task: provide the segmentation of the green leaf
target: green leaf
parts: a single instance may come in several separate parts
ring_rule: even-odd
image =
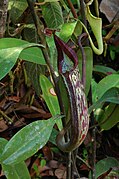
[[[19,56],[19,55],[23,49],[22,47],[14,47],[14,49],[13,47],[11,51],[11,48],[3,49],[0,50],[0,80],[6,75],[7,75],[10,70],[12,69],[16,62]]]
[[[54,37],[52,36],[50,37],[46,37],[46,39],[48,46],[50,50],[49,52],[50,54],[50,63],[54,70],[54,73],[57,74],[58,74],[57,63],[57,52],[54,40]]]
[[[98,163],[97,161],[96,168],[96,179],[100,176],[106,172],[111,168],[119,166],[119,162],[114,158],[112,157],[108,157],[104,159],[99,161]],[[89,178],[90,179],[91,179],[91,173],[90,171]]]
[[[30,124],[23,128],[11,138],[11,139],[7,144],[5,147],[3,152],[1,158],[2,163],[6,165],[11,164],[20,163],[20,162],[25,160],[34,154],[46,144],[49,139],[53,127],[56,121],[55,120],[60,116],[56,116],[53,118],[48,119],[50,120],[44,120],[36,121]]]
[[[40,165],[42,167],[44,167],[46,164],[46,160],[42,159],[41,158]]]
[[[40,83],[43,94],[43,97],[47,105],[50,112],[51,112],[52,116],[54,116],[58,114],[60,114],[60,109],[57,96],[56,95],[54,91],[53,85],[52,84],[44,75],[40,75]],[[61,119],[60,119],[56,121],[57,124],[60,131],[62,128],[62,124]]]
[[[31,179],[29,172],[26,166],[25,162],[23,162],[13,165],[4,165],[3,163],[2,168],[3,169],[5,176],[9,179]]]
[[[65,42],[69,42],[68,41],[71,37],[75,29],[77,22],[68,22],[70,23],[66,23],[61,26],[61,28],[60,32],[58,36]]]
[[[51,135],[49,139],[49,140],[52,144],[57,145],[56,142],[56,138],[59,132],[54,128],[53,129]]]
[[[94,104],[97,100],[97,91],[96,93],[97,87],[97,82],[93,79],[92,78],[91,82],[92,96],[92,101]]]
[[[86,84],[85,91],[87,96],[89,91],[90,87],[92,78],[93,62],[93,56],[92,49],[89,47],[84,47],[84,49],[86,57]],[[80,50],[78,50],[77,55],[78,55],[79,65],[80,72],[82,75],[82,55]]]
[[[16,22],[18,19],[23,13],[28,6],[27,1],[25,0],[9,0],[8,10],[9,10],[10,15],[10,19],[14,22]]]
[[[106,91],[102,97],[95,103],[91,106],[89,108],[89,113],[93,112],[91,111],[94,110],[95,110],[101,106],[99,105],[101,105],[105,102],[109,102],[119,104],[119,88],[114,87]]]
[[[27,41],[14,38],[4,38],[0,39],[0,47],[1,51],[2,49],[6,50],[5,49],[7,50],[9,47],[9,52],[11,53],[14,49],[15,48],[20,49],[18,48],[22,48],[18,56],[19,56],[19,58],[32,62],[39,64],[45,65],[46,64],[41,50],[42,49],[38,48],[39,47],[43,47],[43,46],[39,44],[31,43],[27,42]],[[25,50],[24,48],[25,44],[26,45]],[[32,47],[33,46],[38,46],[38,47]],[[26,48],[27,47],[31,47],[32,48]],[[5,56],[4,57],[5,59]]]
[[[101,129],[105,130],[109,130],[110,129],[119,122],[119,105],[114,105],[116,104],[111,103],[105,110],[103,114],[104,115],[100,115],[102,116],[98,119],[99,124],[101,128]]]
[[[111,50],[110,51],[110,56],[113,61],[115,58],[115,51]]]
[[[6,139],[2,138],[0,138],[0,157],[2,153],[4,149],[4,148],[8,141]]]
[[[35,90],[35,91],[37,94],[39,96],[41,92],[41,89],[39,85],[39,77],[42,72],[43,74],[44,67],[46,66],[42,66],[38,64],[29,62],[26,62],[25,65],[27,73],[28,76]]]
[[[119,74],[113,74],[108,76],[107,76],[104,78],[98,83],[96,93],[97,91],[97,99],[100,99],[104,93],[108,90],[113,87],[119,87]]]
[[[78,20],[75,28],[74,31],[74,35],[77,39],[78,37],[82,32],[82,26],[80,22]]]
[[[64,23],[62,13],[61,7],[59,3],[60,2],[53,2],[51,3],[47,3],[41,7],[42,9],[42,13],[48,28],[52,28],[54,29],[59,28],[57,27]]]
[[[94,65],[93,70],[94,72],[101,73],[105,75],[107,75],[112,74],[117,72],[111,68],[105,66],[99,65]]]

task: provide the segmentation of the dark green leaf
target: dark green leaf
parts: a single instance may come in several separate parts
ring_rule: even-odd
[[[53,129],[51,135],[49,139],[49,141],[55,145],[56,145],[56,136],[57,136],[59,132],[54,128]]]
[[[119,88],[114,87],[106,91],[102,97],[95,103],[91,106],[89,108],[89,113],[93,112],[91,111],[94,110],[95,110],[99,107],[101,107],[99,106],[103,104],[101,103],[108,102],[119,104]]]
[[[23,13],[27,7],[28,5],[26,0],[9,0],[9,4],[8,8],[10,13],[10,20],[11,18],[13,22],[16,22],[18,19]]]
[[[101,117],[99,117],[98,121],[101,128],[101,129],[105,130],[109,130],[110,129],[119,122],[119,105],[114,105],[116,104],[111,103],[105,110],[102,116],[101,114]]]
[[[60,2],[53,2],[49,3],[46,3],[46,4],[42,6],[42,13],[48,28],[52,28],[55,29],[59,27],[60,25],[64,23],[63,20],[62,12],[61,7],[59,3]]]
[[[27,73],[28,76],[35,90],[35,91],[37,94],[39,96],[41,92],[41,87],[40,89],[39,81],[40,73],[44,73],[43,72],[45,66],[42,66],[38,64],[29,62],[26,62],[25,65]]]
[[[119,74],[114,74],[107,76],[100,81],[97,86],[97,90],[96,91],[98,100],[100,98],[101,98],[104,93],[108,90],[113,87],[119,87]]]
[[[117,72],[111,68],[105,66],[99,65],[94,65],[93,71],[98,72],[96,73],[101,73],[105,75],[107,75],[112,74]]]
[[[98,163],[97,161],[96,168],[96,178],[95,176],[96,179],[107,171],[111,168],[119,166],[119,162],[114,158],[112,157],[108,157],[104,159],[99,161]],[[90,171],[89,178],[90,179],[91,179],[91,173]]]

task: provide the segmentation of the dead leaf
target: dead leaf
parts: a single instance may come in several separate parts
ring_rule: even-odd
[[[4,120],[0,120],[0,132],[1,132],[5,131],[8,127],[5,122]]]
[[[100,6],[100,11],[105,14],[105,15],[109,21],[109,22],[113,22],[112,21],[118,12],[119,10],[119,0],[102,0]]]

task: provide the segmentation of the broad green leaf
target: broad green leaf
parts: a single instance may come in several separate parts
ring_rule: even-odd
[[[61,28],[60,32],[58,36],[65,42],[69,42],[68,41],[71,37],[75,29],[77,22],[75,21],[76,22],[71,22],[63,24],[61,27]]]
[[[110,157],[106,157],[108,158],[103,159],[98,162],[97,161],[96,168],[96,178],[95,176],[96,179],[107,171],[111,168],[119,166],[119,164],[118,160],[114,159],[116,158]],[[90,171],[89,178],[90,179],[91,179],[91,173]]]
[[[56,116],[56,115],[60,114],[60,109],[57,96],[56,95],[52,84],[48,79],[48,78],[43,75],[40,75],[40,85],[42,90],[43,96],[44,99],[47,105],[50,112],[51,112],[52,116]],[[61,119],[60,119],[56,121],[57,124],[60,131],[62,128],[62,124]]]
[[[111,74],[113,75],[109,75],[104,78],[98,83],[96,92],[97,94],[97,98],[100,99],[104,93],[108,90],[113,87],[119,87],[119,74]]]
[[[86,84],[85,91],[87,96],[89,91],[90,87],[92,78],[93,62],[93,55],[92,51],[90,47],[84,47],[84,49],[86,57]],[[80,50],[78,50],[77,55],[78,55],[79,65],[80,72],[82,75],[82,55]]]
[[[4,165],[3,163],[2,168],[3,169],[5,176],[9,179],[31,179],[29,172],[25,163],[26,162],[22,162],[14,165]]]
[[[106,91],[102,97],[95,103],[91,106],[89,108],[89,113],[93,112],[92,111],[92,110],[96,110],[99,106],[100,108],[100,104],[101,105],[105,102],[109,102],[119,104],[119,88],[114,87]]]
[[[22,47],[14,47],[11,49],[12,48],[2,49],[0,51],[0,80],[7,75],[10,70],[12,69],[16,62],[19,56],[19,55],[23,49]]]
[[[10,15],[10,19],[14,22],[16,22],[20,16],[21,16],[28,6],[27,1],[25,0],[9,0],[8,11],[9,9]]]
[[[93,70],[94,72],[101,73],[105,75],[109,75],[117,72],[111,68],[105,66],[99,65],[94,65]]]
[[[30,45],[32,46],[36,46],[43,47],[42,45],[38,44],[30,43],[24,40],[13,38],[4,38],[0,39],[0,47],[1,51],[3,49],[8,49],[8,47],[11,53],[14,47],[19,48],[21,47],[22,49],[20,55],[19,53],[19,58],[21,58],[21,59],[36,63],[38,64],[45,65],[46,63],[43,56],[42,52],[40,48],[36,47],[26,48],[24,50],[24,45],[28,46],[29,47]]]
[[[98,120],[99,124],[101,128],[101,129],[105,130],[109,130],[110,129],[119,122],[119,105],[114,105],[116,104],[111,103],[105,110],[103,114]]]
[[[9,163],[9,165],[22,162],[23,161],[30,157],[34,154],[46,144],[49,139],[53,127],[56,121],[54,120],[60,117],[58,116],[54,116],[56,117],[51,118],[48,120],[44,120],[36,121],[28,125],[23,128],[11,138],[11,139],[7,144],[5,147],[1,157],[1,160],[3,164],[8,165]]]
[[[6,139],[2,138],[0,138],[0,157],[2,153],[4,149],[4,148],[8,141]]]
[[[61,7],[59,3],[60,2],[52,2],[50,3],[46,3],[45,5],[41,6],[42,10],[43,17],[46,23],[48,28],[52,28],[55,29],[59,27],[60,25],[64,23],[62,13]]]

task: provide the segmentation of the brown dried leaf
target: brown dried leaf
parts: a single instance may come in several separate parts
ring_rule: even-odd
[[[113,22],[112,21],[116,15],[119,11],[119,1],[117,0],[102,0],[100,6],[100,11],[105,14],[105,15],[109,21],[109,22]]]
[[[5,131],[8,127],[5,122],[4,120],[0,120],[0,132],[1,132]]]

